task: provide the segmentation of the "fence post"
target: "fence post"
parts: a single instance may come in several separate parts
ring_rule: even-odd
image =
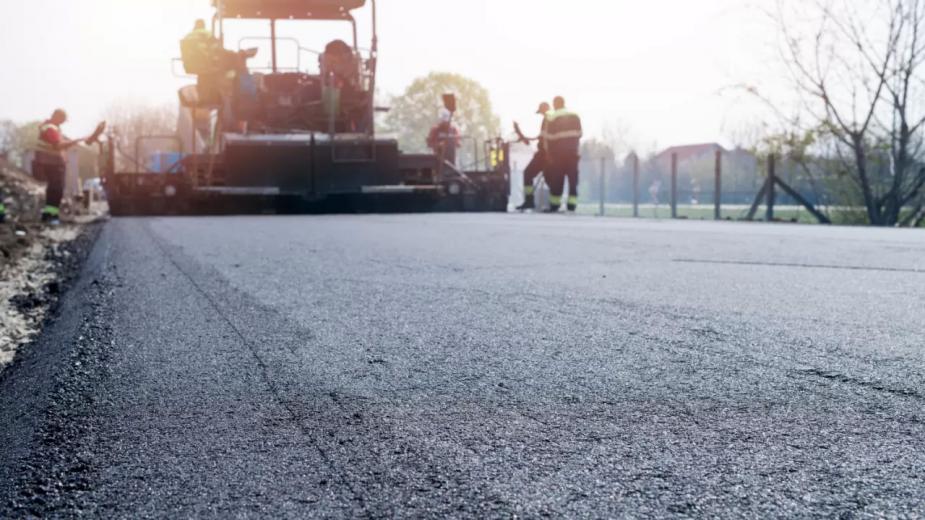
[[[722,218],[721,210],[722,200],[722,151],[717,150],[715,156],[715,184],[714,188],[715,192],[714,201],[714,212],[715,220],[721,220]]]
[[[671,218],[675,219],[678,217],[677,208],[677,187],[678,165],[678,157],[677,153],[673,153],[671,157],[671,181],[670,194]]]
[[[639,159],[635,152],[633,154],[633,218],[639,218]]]
[[[600,191],[599,212],[599,216],[603,217],[605,214],[605,191],[606,185],[605,178],[606,158],[602,156],[600,159],[600,183],[599,187]]]
[[[766,221],[771,223],[774,219],[774,208],[776,196],[776,160],[774,154],[770,154],[768,158],[768,173],[767,186],[768,188],[766,193],[767,199],[766,205],[767,203]]]

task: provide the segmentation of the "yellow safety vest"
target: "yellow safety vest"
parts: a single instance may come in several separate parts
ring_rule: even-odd
[[[579,153],[580,141],[583,136],[581,119],[577,114],[566,109],[549,112],[546,117],[546,123],[543,135],[546,151],[552,157],[560,156],[565,157],[575,156]]]
[[[190,74],[206,74],[219,72],[217,65],[217,53],[221,50],[221,45],[217,38],[216,39],[208,29],[196,29],[191,32],[181,40],[181,56],[185,71]]]
[[[504,150],[503,148],[494,148],[491,150],[490,159],[491,167],[493,168],[503,163],[505,159]]]
[[[212,32],[207,29],[194,29],[183,38],[183,41],[197,42],[203,50],[210,50],[217,46],[217,40],[212,33]]]

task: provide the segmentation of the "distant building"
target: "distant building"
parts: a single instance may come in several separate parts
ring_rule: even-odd
[[[655,161],[659,163],[666,162],[670,165],[671,158],[675,154],[677,154],[679,162],[685,162],[691,160],[698,160],[706,157],[713,158],[716,152],[719,151],[726,153],[726,149],[717,143],[706,143],[704,144],[698,144],[675,146],[666,149],[655,156]]]
[[[752,200],[763,179],[759,170],[756,157],[750,151],[740,148],[729,150],[717,143],[704,143],[669,147],[653,156],[643,170],[644,185],[660,180],[664,190],[668,190],[671,168],[672,156],[676,154],[678,159],[678,186],[680,199],[686,202],[696,203],[713,199],[712,189],[714,184],[715,160],[715,152],[721,152],[723,156],[722,162],[724,199],[731,203],[745,203]]]

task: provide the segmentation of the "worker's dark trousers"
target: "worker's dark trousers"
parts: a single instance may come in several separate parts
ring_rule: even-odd
[[[37,179],[46,183],[46,205],[55,208],[60,208],[64,193],[66,172],[66,167],[63,161],[60,163],[37,161],[33,163],[33,174]]]
[[[526,189],[528,186],[531,193],[536,179],[546,169],[546,162],[545,153],[541,151],[537,151],[524,171],[523,185]]]
[[[534,195],[536,178],[547,168],[546,155],[542,149],[536,152],[524,171],[524,177],[523,181],[524,191],[523,191],[525,200],[523,205],[517,209],[521,210],[534,208],[535,202]]]
[[[221,105],[223,102],[221,91],[221,83],[224,77],[224,73],[214,73],[210,74],[201,74],[197,76],[197,89],[198,103],[200,106]]]
[[[550,191],[550,204],[555,210],[562,205],[562,197],[564,189],[565,179],[569,179],[569,191],[568,204],[570,209],[574,209],[577,204],[579,169],[579,156],[567,156],[551,160],[546,172],[546,181]]]
[[[568,180],[569,186],[569,194],[567,202],[567,206],[570,211],[574,211],[577,207],[578,197],[579,171],[579,159],[576,157],[568,164],[565,170],[565,176]]]

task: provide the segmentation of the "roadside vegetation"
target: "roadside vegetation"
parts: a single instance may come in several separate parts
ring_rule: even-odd
[[[476,154],[481,152],[484,142],[501,135],[500,117],[495,114],[488,90],[476,81],[458,74],[439,72],[433,72],[426,76],[415,79],[401,95],[390,97],[389,109],[380,126],[379,131],[393,134],[398,138],[402,150],[408,153],[427,153],[426,139],[431,127],[437,123],[442,104],[442,94],[455,93],[458,101],[458,109],[453,121],[459,130],[463,140],[459,156],[461,164],[467,167],[476,163]]]
[[[861,209],[857,223],[879,226],[921,226],[925,221],[925,91],[925,3],[918,0],[878,0],[862,3],[845,0],[779,3],[772,14],[779,28],[782,57],[790,74],[794,92],[800,102],[793,113],[776,112],[779,131],[764,138],[758,149],[763,154],[776,153],[795,163],[805,176],[820,184],[834,205]],[[765,100],[770,107],[780,106],[770,100]]]

